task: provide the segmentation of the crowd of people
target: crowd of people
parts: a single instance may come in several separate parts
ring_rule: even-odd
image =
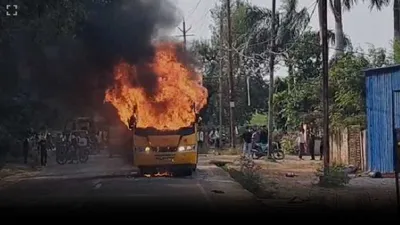
[[[46,166],[47,164],[47,160],[48,156],[47,151],[49,149],[54,149],[55,147],[53,143],[52,137],[50,132],[49,132],[45,129],[40,129],[42,130],[38,132],[32,131],[34,130],[29,130],[27,136],[24,138],[23,143],[23,153],[24,163],[27,164],[28,162],[29,155],[31,152],[35,152],[39,153],[40,157],[40,162],[41,166]]]
[[[316,130],[311,123],[307,128],[307,130],[304,129],[302,125],[300,128],[297,134],[296,143],[298,147],[298,155],[300,160],[302,160],[304,155],[306,151],[307,150],[311,157],[311,160],[315,160],[315,141],[318,137]],[[320,141],[319,150],[320,156],[320,160],[322,160],[323,156],[323,148],[322,141]],[[322,136],[318,138],[322,140]]]
[[[88,146],[92,142],[96,145],[96,149],[100,149],[101,144],[106,142],[107,136],[107,132],[103,132],[99,131],[93,138],[88,134],[85,135],[79,132],[71,132],[67,133],[63,132],[57,135],[53,135],[46,129],[41,129],[40,131],[36,132],[30,129],[27,134],[22,143],[23,156],[25,164],[28,164],[28,160],[30,155],[34,155],[39,156],[40,160],[40,166],[47,166],[48,154],[48,150],[56,150],[56,146],[67,143],[73,144],[76,150],[81,146]]]
[[[266,126],[252,128],[248,126],[241,136],[243,143],[243,154],[250,157],[251,153],[251,151],[255,146],[257,144],[268,144],[268,131]]]
[[[301,125],[296,135],[296,139],[295,141],[299,159],[302,160],[307,151],[311,157],[311,160],[315,160],[315,144],[316,139],[322,139],[322,137],[318,136],[315,128],[311,123],[306,130]],[[243,155],[249,155],[255,144],[268,144],[268,136],[269,132],[266,126],[257,127],[253,127],[247,126],[245,130],[240,137],[243,142]],[[222,147],[221,144],[221,134],[219,128],[213,128],[206,133],[203,129],[199,129],[198,134],[198,142],[199,148],[203,148],[205,142],[207,142],[209,147],[210,146],[218,149]],[[322,140],[319,147],[320,159],[321,161],[323,156]],[[280,149],[281,147],[280,138],[275,136],[274,140]]]
[[[208,146],[211,146],[218,149],[222,147],[221,144],[221,137],[220,130],[217,128],[213,128],[209,131],[207,136],[206,137],[206,132],[201,128],[200,127],[197,133],[198,137],[197,136],[198,144],[199,148],[202,149],[204,145],[205,142],[207,142]]]

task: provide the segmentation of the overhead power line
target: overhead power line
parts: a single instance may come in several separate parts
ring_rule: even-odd
[[[199,0],[193,10],[190,11],[189,15],[191,15],[195,12],[202,1],[203,0]]]

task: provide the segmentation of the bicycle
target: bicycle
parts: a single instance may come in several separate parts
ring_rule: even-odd
[[[82,148],[72,142],[65,141],[60,144],[56,151],[56,162],[61,165],[62,165],[66,164],[69,160],[71,164],[72,163],[76,160],[81,163],[85,163],[88,161],[90,152],[88,148]]]

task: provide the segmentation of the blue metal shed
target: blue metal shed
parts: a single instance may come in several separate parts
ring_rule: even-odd
[[[395,128],[400,128],[400,65],[385,67],[365,70],[366,82],[366,96],[367,118],[367,166],[369,171],[379,171],[383,173],[390,173],[394,172],[396,159],[395,158],[395,152],[393,146],[394,142],[393,137],[393,116],[395,119]]]

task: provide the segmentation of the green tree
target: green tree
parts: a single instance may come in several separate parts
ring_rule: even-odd
[[[339,57],[344,54],[345,48],[345,34],[343,28],[343,21],[342,17],[343,9],[348,10],[349,10],[357,4],[357,0],[329,0],[329,1],[334,18],[335,22],[335,35],[336,33],[335,40],[335,54],[338,58]],[[390,0],[363,0],[363,2],[368,2],[371,9],[375,8],[380,11],[383,7],[387,6],[390,2]]]
[[[195,57],[198,61],[201,66],[201,70],[203,73],[203,85],[207,88],[208,92],[208,104],[206,108],[204,108],[201,114],[203,121],[206,124],[210,123],[215,124],[219,123],[218,119],[219,111],[218,91],[219,65],[217,60],[218,54],[218,49],[214,46],[208,41],[196,41],[191,44],[190,50]]]
[[[362,70],[369,66],[368,60],[361,56],[357,56],[351,53],[347,53],[330,69],[330,84],[331,92],[333,92],[333,98],[330,110],[333,126],[339,127],[363,123],[363,118],[365,111],[365,88],[364,75]]]
[[[17,0],[12,3],[19,5],[19,16],[15,17],[3,17],[0,33],[0,66],[2,69],[0,76],[0,145],[0,154],[7,152],[9,144],[25,135],[28,127],[38,128],[44,124],[53,125],[62,118],[59,117],[67,114],[67,110],[58,108],[48,99],[44,99],[39,97],[37,90],[30,85],[32,81],[32,72],[31,67],[44,56],[44,49],[47,45],[56,43],[61,39],[68,38],[72,40],[81,23],[86,17],[87,10],[85,1],[81,0],[75,1],[66,0],[62,1],[52,1],[46,0],[38,2]],[[5,3],[0,6],[0,13],[5,14]],[[24,54],[19,54],[21,48],[24,48]],[[61,111],[65,113],[58,113]]]

